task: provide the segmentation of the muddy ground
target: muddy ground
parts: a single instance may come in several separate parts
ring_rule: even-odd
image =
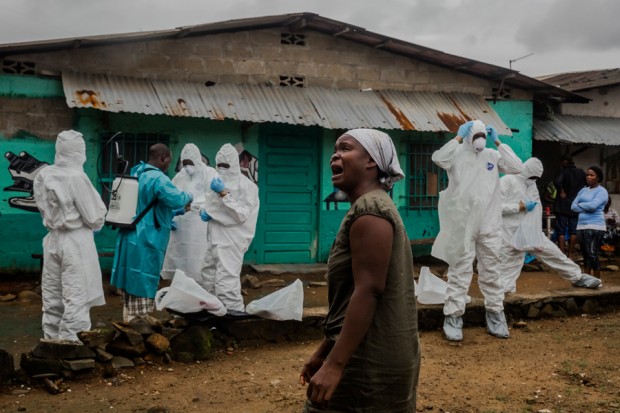
[[[511,339],[503,340],[489,336],[482,327],[465,328],[465,341],[456,345],[443,339],[440,331],[421,332],[422,364],[418,396],[418,412],[620,412],[620,313],[608,313],[597,316],[581,316],[563,319],[527,320],[525,328],[511,327]],[[134,413],[195,412],[300,412],[305,398],[305,388],[298,383],[299,372],[305,360],[314,350],[319,341],[270,343],[254,346],[240,345],[231,355],[218,348],[210,360],[191,364],[148,365],[122,370],[113,377],[105,378],[100,370],[93,371],[64,382],[67,391],[57,395],[50,394],[40,385],[13,385],[0,390],[0,412],[129,412]],[[0,347],[16,355],[31,350],[40,337],[40,303],[0,303]],[[571,288],[569,284],[552,273],[532,273],[523,277],[520,289],[526,292],[548,288]],[[108,305],[92,310],[93,327],[107,325],[121,318],[119,297],[107,295]],[[307,304],[324,303],[326,288],[305,289]],[[32,288],[32,282],[0,283],[0,291]],[[619,283],[620,272],[604,274],[606,284]],[[251,298],[269,293],[268,289],[250,291]],[[473,284],[470,294],[476,297],[479,293]],[[295,278],[289,274],[282,278]]]

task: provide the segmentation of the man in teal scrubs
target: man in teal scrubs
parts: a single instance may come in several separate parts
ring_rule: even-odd
[[[141,163],[132,168],[131,175],[139,178],[138,203],[136,215],[143,211],[155,200],[154,205],[137,224],[135,229],[120,229],[118,235],[112,271],[111,284],[122,291],[123,299],[123,320],[128,322],[135,317],[146,315],[154,310],[154,302],[165,253],[170,235],[172,217],[192,202],[192,195],[188,192],[183,192],[176,187],[165,173],[171,162],[171,152],[165,144],[155,144],[149,148],[149,163]]]

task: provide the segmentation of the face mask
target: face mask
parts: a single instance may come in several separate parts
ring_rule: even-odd
[[[472,144],[472,145],[477,153],[478,151],[478,153],[485,149],[486,145],[486,139],[484,138],[477,138]]]
[[[194,174],[195,170],[196,170],[194,165],[186,165],[182,167],[188,175],[191,176]]]

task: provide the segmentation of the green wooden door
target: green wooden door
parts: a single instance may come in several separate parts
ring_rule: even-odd
[[[259,241],[256,246],[258,263],[317,263],[319,160],[319,130],[314,128],[294,128],[277,125],[261,127],[259,156],[260,210],[255,240]]]

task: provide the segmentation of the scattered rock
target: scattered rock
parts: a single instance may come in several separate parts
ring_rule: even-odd
[[[14,371],[14,359],[12,355],[6,351],[0,348],[0,385],[6,384],[13,377]]]
[[[78,371],[82,370],[91,369],[95,367],[95,360],[91,358],[92,359],[85,359],[63,360],[61,361],[61,365],[65,368],[72,371]]]
[[[119,356],[114,356],[114,357],[111,362],[111,364],[114,369],[118,369],[128,367],[134,367],[134,365],[133,361],[127,358]]]
[[[0,302],[9,302],[14,300],[18,297],[16,295],[12,294],[8,293],[10,294],[0,295]]]
[[[608,265],[604,267],[604,268],[609,271],[613,271],[617,272],[620,271],[620,267],[616,265]]]
[[[96,360],[100,362],[108,362],[112,360],[114,356],[110,353],[99,347],[94,348],[94,350],[96,354]]]
[[[309,287],[327,287],[327,282],[319,281],[313,281],[308,284]]]
[[[260,283],[260,288],[267,287],[282,287],[286,286],[286,284],[285,280],[279,279],[270,279],[264,281]]]
[[[129,323],[129,327],[133,328],[136,331],[143,335],[147,335],[152,334],[155,332],[160,332],[162,328],[162,324],[160,320],[150,315],[139,317],[132,319]]]
[[[599,304],[597,300],[587,299],[584,303],[582,309],[583,313],[591,315],[595,315],[599,312],[600,308]]]
[[[179,361],[180,353],[188,352],[194,356],[192,361],[197,360],[205,360],[210,358],[213,341],[213,335],[209,327],[197,325],[193,325],[173,338],[170,343],[171,353],[173,359]]]
[[[526,322],[522,321],[519,321],[513,324],[513,328],[520,329],[524,329],[528,326]]]
[[[251,288],[255,289],[260,288],[261,283],[258,277],[253,275],[245,274],[241,279],[241,283],[244,288]]]
[[[119,323],[113,323],[113,326],[124,335],[124,336],[131,345],[137,345],[142,343],[143,339],[141,334],[137,331],[129,327]]]
[[[26,290],[27,291],[21,291],[21,292],[17,294],[17,300],[21,303],[26,304],[30,304],[41,303],[42,299],[40,295],[35,292]]]
[[[96,347],[104,347],[114,339],[117,334],[117,331],[112,329],[95,329],[87,331],[79,332],[78,331],[77,335],[81,342],[85,344],[86,346],[91,348]]]
[[[161,354],[169,350],[170,346],[170,341],[164,336],[157,333],[153,333],[147,338],[146,343],[152,350],[159,354]]]
[[[52,359],[58,359],[69,360],[76,359],[95,358],[95,353],[90,348],[80,343],[79,344],[68,340],[51,340],[41,339],[37,345],[33,350],[32,353],[34,357]]]
[[[146,351],[146,347],[140,335],[140,342],[136,344],[131,344],[125,335],[121,335],[115,339],[107,346],[105,350],[115,355],[119,355],[129,357],[135,357],[142,356]]]

